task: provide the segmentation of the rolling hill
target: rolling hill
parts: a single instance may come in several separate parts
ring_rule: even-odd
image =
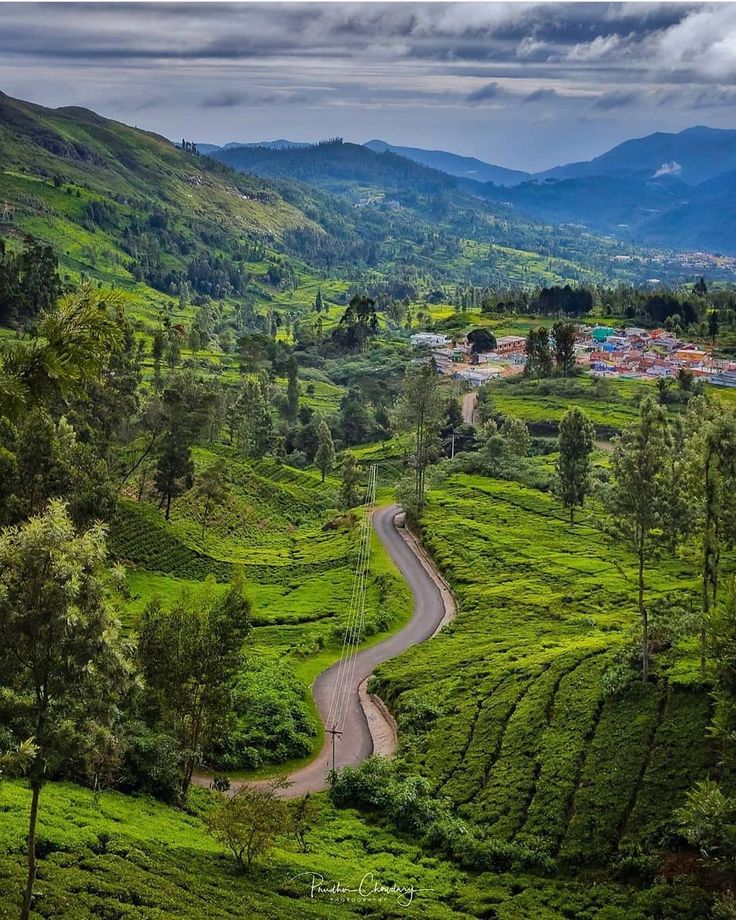
[[[364,146],[378,153],[390,152],[457,177],[483,182],[491,182],[503,186],[512,186],[529,179],[530,174],[523,171],[510,169],[487,163],[474,157],[462,156],[442,150],[429,150],[413,147],[391,145],[384,141],[375,139],[366,142]]]

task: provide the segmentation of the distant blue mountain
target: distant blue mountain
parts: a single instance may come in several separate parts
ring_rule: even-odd
[[[530,178],[529,174],[525,172],[506,168],[487,163],[476,158],[459,155],[445,151],[392,145],[374,138],[363,145],[376,152],[382,153],[387,151],[456,177],[483,182],[492,182],[497,185],[506,186],[513,186]]]
[[[677,133],[654,133],[644,137],[629,140],[590,160],[560,166],[535,174],[534,179],[572,179],[595,176],[624,176],[642,179],[658,179],[672,176],[692,187],[721,174],[736,170],[736,130],[696,126]]]

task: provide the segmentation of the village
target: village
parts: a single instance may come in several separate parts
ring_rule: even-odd
[[[597,376],[633,379],[675,378],[683,369],[696,378],[702,378],[714,385],[736,387],[736,361],[716,358],[711,351],[702,346],[681,340],[673,333],[662,328],[650,330],[634,327],[592,326],[579,323],[576,327],[576,363]],[[526,362],[526,340],[524,336],[508,335],[497,337],[495,349],[485,352],[474,351],[465,334],[454,339],[440,333],[420,332],[411,336],[411,344],[417,348],[429,349],[439,373],[479,386],[491,379],[522,373]]]

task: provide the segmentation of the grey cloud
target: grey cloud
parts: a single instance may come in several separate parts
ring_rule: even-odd
[[[617,90],[604,93],[597,98],[594,104],[594,108],[606,111],[627,107],[635,103],[640,97],[636,91],[622,90]]]
[[[560,94],[553,88],[540,88],[530,93],[523,98],[523,101],[527,103],[549,102],[560,98]]]
[[[504,98],[508,95],[507,91],[497,82],[491,82],[468,94],[467,99],[471,103],[476,104],[482,102]]]

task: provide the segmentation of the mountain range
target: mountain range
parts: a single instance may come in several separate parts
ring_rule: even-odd
[[[305,145],[283,140],[246,145],[230,144],[212,151],[211,155],[235,168],[263,176],[299,179],[346,193],[345,182],[368,181],[374,188],[385,191],[396,190],[399,176],[406,182],[408,166],[401,167],[397,161],[410,161],[454,180],[454,187],[525,218],[556,225],[568,223],[644,245],[676,250],[706,250],[736,256],[736,218],[723,203],[732,200],[736,181],[736,131],[698,126],[676,133],[657,133],[625,142],[590,160],[566,164],[532,174],[444,151],[392,145],[380,140],[369,140],[365,145],[345,144],[340,152],[328,144]],[[379,160],[360,153],[361,147],[379,156]],[[418,181],[426,183],[429,173],[422,173]],[[433,183],[442,184],[435,175]]]

